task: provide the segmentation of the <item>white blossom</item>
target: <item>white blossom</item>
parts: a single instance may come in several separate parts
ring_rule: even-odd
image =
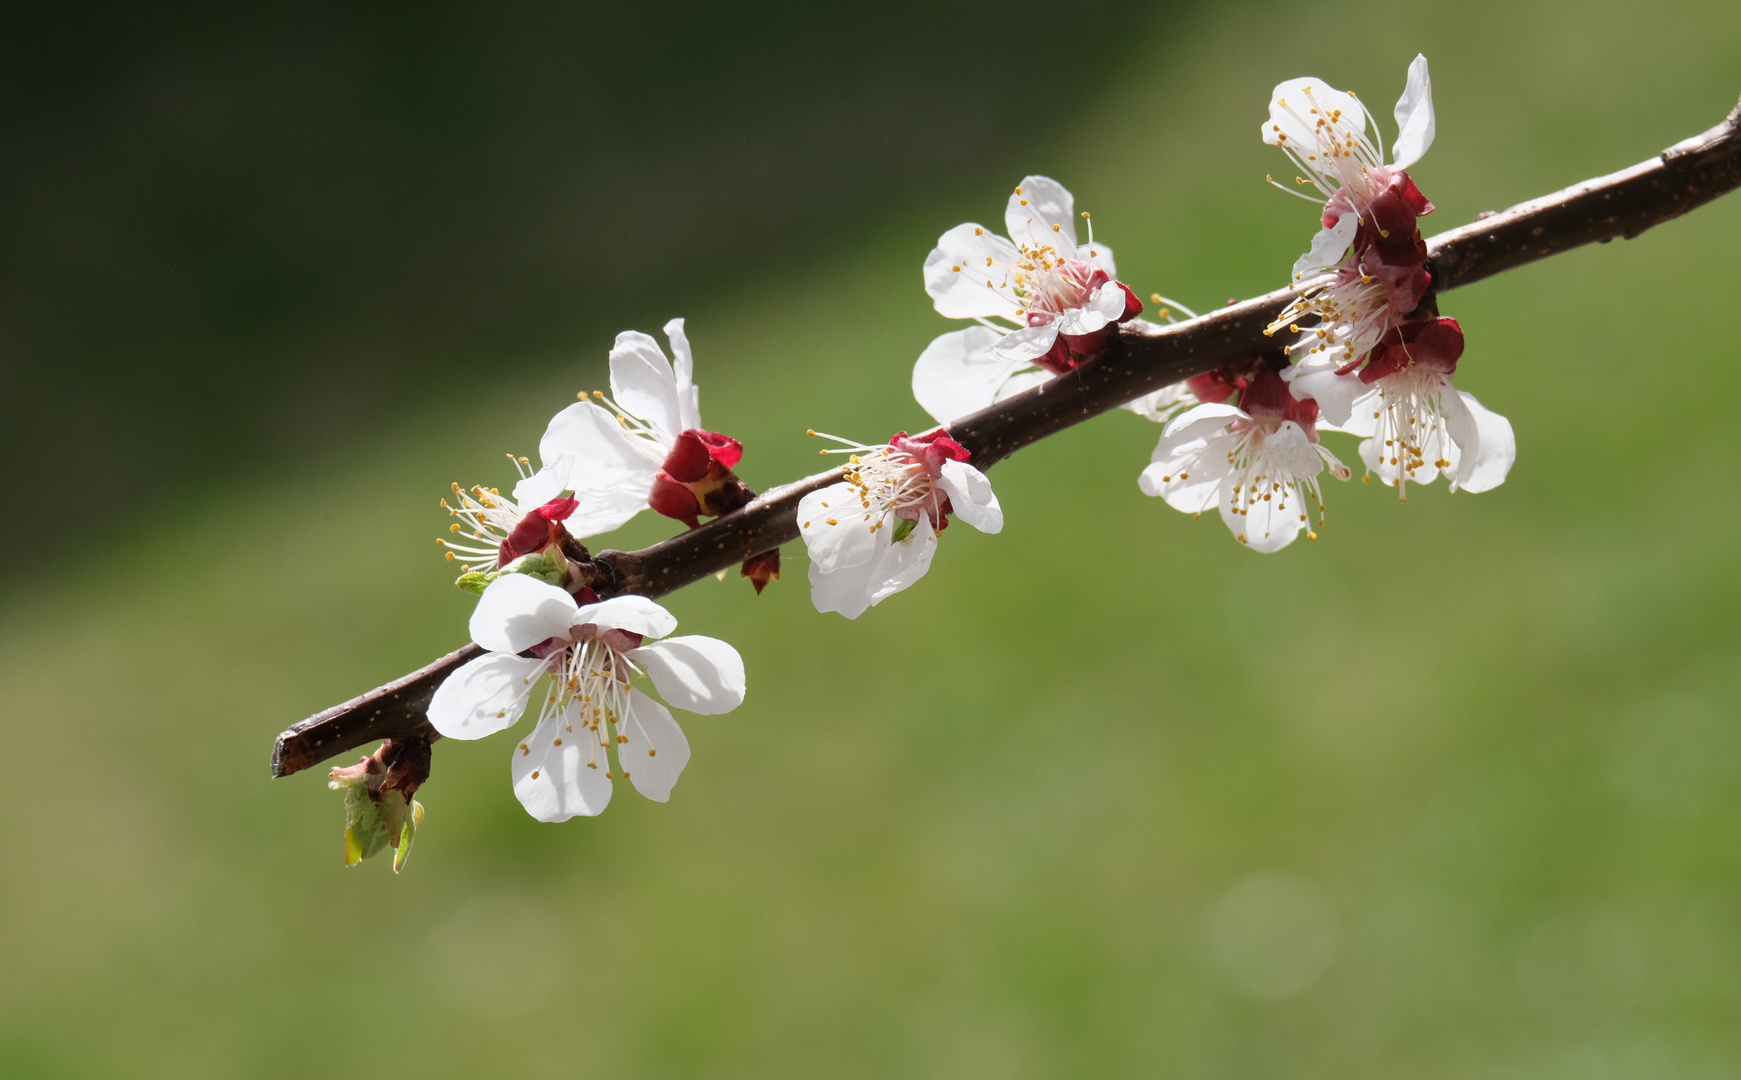
[[[498,489],[475,486],[468,490],[456,483],[451,486],[457,505],[441,500],[441,506],[457,519],[449,529],[460,538],[438,540],[447,550],[447,560],[460,562],[469,570],[489,570],[505,564],[515,553],[503,547],[530,513],[537,512],[547,521],[566,522],[578,505],[559,500],[572,471],[572,460],[566,456],[532,474],[528,459],[509,456],[521,477],[512,497],[502,495]]]
[[[1091,220],[1087,244],[1080,244],[1072,194],[1060,184],[1044,176],[1028,176],[1015,188],[1006,205],[1004,237],[972,221],[945,232],[924,263],[925,286],[938,312],[948,317],[976,320],[976,326],[938,336],[915,363],[912,385],[917,401],[941,423],[947,423],[1036,385],[1102,350],[1114,327],[1142,310],[1134,294],[1117,280],[1112,250],[1094,238]],[[1168,404],[1152,394],[1131,408],[1148,414]]]
[[[1371,350],[1359,372],[1324,355],[1312,355],[1286,373],[1293,394],[1317,401],[1326,427],[1363,437],[1358,450],[1370,473],[1396,488],[1405,502],[1408,483],[1429,483],[1444,473],[1452,491],[1484,492],[1502,484],[1516,457],[1515,435],[1508,420],[1453,386],[1452,378],[1463,348],[1463,335],[1455,319],[1414,320],[1396,329]]]
[[[927,572],[950,513],[985,533],[998,533],[1004,524],[1001,508],[985,474],[967,463],[968,452],[942,431],[916,437],[898,434],[887,444],[872,446],[844,441],[851,456],[842,481],[806,495],[799,504],[798,521],[809,554],[813,604],[822,612],[835,611],[852,620],[891,595],[909,587]]]
[[[1350,470],[1317,441],[1313,421],[1317,411],[1308,404],[1293,402],[1279,378],[1268,372],[1255,392],[1249,385],[1242,392],[1241,406],[1212,403],[1200,404],[1169,422],[1138,485],[1145,494],[1161,497],[1173,508],[1196,515],[1215,507],[1237,540],[1256,551],[1272,553],[1290,544],[1303,529],[1313,539],[1317,538],[1307,525],[1312,501],[1323,507],[1318,477],[1327,469],[1336,479],[1347,480]]]
[[[682,319],[673,319],[664,326],[674,359],[668,359],[656,339],[634,330],[620,333],[610,354],[610,397],[597,391],[563,410],[552,419],[539,446],[545,468],[568,462],[565,487],[573,490],[580,505],[566,524],[573,536],[584,538],[617,529],[649,505],[656,479],[683,432],[701,429],[698,389],[693,381],[693,358]]]
[[[517,573],[492,581],[481,597],[469,623],[473,640],[488,652],[459,668],[439,686],[427,710],[430,722],[444,737],[477,740],[516,724],[542,677],[550,677],[534,730],[513,751],[511,772],[516,795],[533,818],[551,822],[599,814],[608,803],[617,773],[650,800],[665,802],[691,754],[686,739],[667,707],[630,683],[643,672],[670,706],[701,714],[721,714],[738,707],[746,693],[742,658],[728,643],[706,636],[670,636],[677,620],[651,599],[629,595],[581,605],[566,591]]]

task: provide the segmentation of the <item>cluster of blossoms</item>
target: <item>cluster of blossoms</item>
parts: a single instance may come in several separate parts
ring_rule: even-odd
[[[457,584],[480,595],[469,628],[483,654],[460,667],[437,688],[427,716],[440,736],[474,740],[514,726],[543,687],[536,723],[510,755],[514,791],[532,817],[551,822],[602,812],[619,777],[653,800],[666,801],[689,758],[689,744],[668,706],[704,715],[730,712],[745,699],[744,661],[730,645],[710,637],[672,635],[677,619],[649,598],[626,594],[581,542],[620,527],[645,508],[696,529],[702,518],[731,514],[756,498],[734,472],[745,452],[739,440],[704,428],[683,319],[666,324],[670,356],[651,335],[623,332],[610,353],[610,393],[583,394],[551,420],[539,446],[540,466],[518,457],[513,491],[454,485],[447,558],[464,568]],[[1308,77],[1277,86],[1262,135],[1300,170],[1290,191],[1322,205],[1318,231],[1293,269],[1294,299],[1267,331],[1283,348],[1142,396],[1124,407],[1165,427],[1138,487],[1190,515],[1215,510],[1241,545],[1273,553],[1323,522],[1322,478],[1350,479],[1350,469],[1320,440],[1323,431],[1355,434],[1366,470],[1400,491],[1445,475],[1452,490],[1486,491],[1503,482],[1516,452],[1509,423],[1451,384],[1465,342],[1458,322],[1438,316],[1420,218],[1434,209],[1408,172],[1428,150],[1436,130],[1426,62],[1417,56],[1394,112],[1399,132],[1386,162],[1377,123],[1353,96]],[[939,314],[973,324],[937,337],[918,358],[911,380],[916,402],[942,426],[871,445],[825,435],[848,462],[798,502],[814,607],[853,619],[925,576],[952,516],[987,534],[1002,531],[1003,509],[973,457],[970,415],[1104,356],[1145,309],[1067,189],[1047,177],[1027,176],[1007,199],[1003,236],[971,221],[944,233],[924,263],[924,285]],[[422,810],[410,798],[427,773],[427,743],[333,772],[333,784],[348,791],[348,857],[394,846],[402,859]],[[778,549],[752,556],[741,567],[758,592],[780,573]],[[1185,306],[1154,293],[1166,319]],[[634,684],[647,678],[664,703]]]
[[[1443,472],[1452,490],[1485,491],[1502,484],[1516,454],[1510,423],[1451,384],[1465,342],[1458,322],[1440,317],[1431,302],[1428,250],[1417,220],[1434,209],[1408,172],[1432,144],[1436,128],[1427,60],[1417,56],[1393,113],[1399,132],[1387,164],[1375,121],[1354,96],[1309,77],[1277,85],[1261,136],[1284,152],[1301,173],[1290,192],[1322,205],[1319,231],[1292,270],[1297,296],[1265,334],[1287,334],[1285,364],[1256,359],[1245,372],[1225,369],[1187,382],[1198,405],[1168,423],[1138,486],[1183,511],[1197,515],[1215,506],[1238,541],[1258,551],[1277,551],[1308,529],[1309,501],[1322,505],[1318,479],[1325,472],[1345,481],[1350,471],[1318,440],[1321,430],[1360,436],[1358,451],[1368,473],[1395,487],[1405,502],[1408,483],[1429,483]]]
[[[1281,148],[1304,173],[1295,183],[1316,191],[1323,201],[1320,231],[1293,270],[1296,284],[1313,279],[1268,331],[1298,336],[1288,347],[1296,362],[1286,373],[1296,397],[1317,402],[1326,428],[1361,436],[1360,455],[1367,468],[1406,499],[1407,483],[1431,483],[1442,471],[1452,490],[1487,491],[1503,482],[1516,454],[1511,424],[1451,384],[1465,342],[1460,324],[1422,306],[1432,282],[1418,219],[1434,209],[1407,172],[1431,146],[1436,128],[1427,60],[1417,55],[1393,113],[1399,132],[1386,165],[1376,124],[1353,96],[1313,79],[1294,80],[1277,86],[1263,133],[1266,142]]]

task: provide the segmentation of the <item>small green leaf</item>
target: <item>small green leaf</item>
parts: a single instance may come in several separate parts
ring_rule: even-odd
[[[410,812],[405,818],[396,847],[393,863],[395,875],[401,871],[408,857],[417,828],[421,825],[424,815],[423,805],[413,800],[410,807]]]
[[[500,575],[496,572],[480,572],[475,570],[464,573],[454,583],[463,590],[481,595],[490,582]]]
[[[345,788],[345,813],[346,817],[345,848],[346,866],[353,866],[378,853],[388,845],[389,831],[386,809],[392,799],[404,800],[395,792],[389,794],[389,799],[378,803],[370,797],[366,783]]]

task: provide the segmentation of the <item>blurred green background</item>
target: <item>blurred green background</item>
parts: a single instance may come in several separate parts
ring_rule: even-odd
[[[1741,574],[1733,556],[1741,446],[1723,402],[1741,387],[1728,315],[1741,266],[1741,200],[1731,198],[1633,241],[1583,250],[1445,296],[1470,339],[1457,381],[1517,426],[1519,461],[1507,485],[1483,496],[1336,486],[1320,541],[1262,558],[1136,491],[1157,429],[1115,414],[1026,450],[992,473],[1010,525],[998,538],[951,529],[929,578],[853,623],[810,609],[800,549],[765,596],[709,580],[669,598],[686,631],[729,638],[746,656],[751,695],[736,714],[685,722],[695,756],[668,806],[621,791],[604,817],[547,827],[524,816],[507,785],[508,740],[439,744],[416,851],[399,879],[382,859],[343,869],[339,802],[315,772],[269,782],[266,756],[278,729],[460,644],[469,606],[434,544],[448,482],[506,483],[505,450],[532,454],[547,415],[603,379],[612,334],[688,316],[708,424],[746,439],[745,480],[765,488],[816,466],[806,426],[871,438],[926,422],[906,391],[911,359],[939,331],[918,272],[935,235],[964,219],[993,220],[1024,170],[1064,180],[1133,285],[1206,307],[1276,287],[1314,228],[1311,209],[1261,184],[1281,163],[1256,137],[1273,83],[1311,72],[1388,110],[1417,49],[1432,59],[1440,136],[1415,176],[1439,208],[1428,232],[1636,161],[1719,120],[1741,91],[1741,25],[1729,4],[1479,3],[1379,10],[1339,0],[1318,6],[916,5],[843,14],[540,11],[509,25],[447,9],[186,15],[144,24],[37,13],[8,47],[5,456],[50,540],[11,558],[0,630],[0,1069],[18,1076],[296,1076],[352,1068],[429,1076],[1725,1077],[1741,1073]],[[668,531],[646,519],[609,542],[638,546]]]

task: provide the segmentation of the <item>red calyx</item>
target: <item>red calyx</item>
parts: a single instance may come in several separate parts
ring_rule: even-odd
[[[1243,380],[1239,408],[1251,416],[1280,417],[1284,415],[1293,399],[1286,382],[1274,371],[1266,367],[1251,380]]]
[[[897,451],[911,456],[924,466],[933,478],[941,475],[941,466],[946,461],[966,462],[971,457],[970,452],[950,436],[947,429],[939,428],[917,436],[910,436],[900,431],[890,438],[889,445]],[[939,532],[946,528],[952,508],[949,497],[938,487],[933,492],[931,505],[924,507],[934,529]],[[917,520],[920,507],[910,507],[897,512],[900,517]]]
[[[499,546],[497,568],[501,568],[517,558],[539,551],[551,544],[560,544],[570,537],[561,522],[573,513],[579,502],[573,497],[559,497],[527,512]]]
[[[1144,309],[1143,303],[1127,285],[1121,281],[1117,283],[1125,296],[1125,309],[1117,321],[1122,323],[1141,314]]]
[[[1456,319],[1442,317],[1434,319],[1411,320],[1391,329],[1367,355],[1365,367],[1359,369],[1359,379],[1368,384],[1403,371],[1415,364],[1423,365],[1448,375],[1453,373],[1464,348],[1464,336]],[[1338,372],[1345,373],[1353,369],[1351,364]]]
[[[1075,335],[1059,334],[1046,354],[1034,361],[1035,365],[1055,374],[1062,374],[1104,352],[1114,332],[1114,326],[1110,324],[1090,333]],[[1116,284],[1124,296],[1124,308],[1113,323],[1121,324],[1141,314],[1144,309],[1143,303],[1125,283],[1113,279],[1097,266],[1087,277],[1083,286],[1084,296],[1109,282]],[[1027,323],[1031,327],[1049,324],[1057,317],[1050,312],[1028,312]]]
[[[940,428],[915,436],[909,436],[903,430],[890,438],[889,445],[899,452],[906,453],[921,461],[934,474],[939,473],[942,461],[949,460],[964,462],[970,460],[970,452],[952,437],[945,428]]]
[[[688,429],[679,435],[662,466],[662,471],[679,483],[694,483],[703,479],[715,463],[728,470],[733,468],[742,458],[742,443],[722,434],[695,429]]]
[[[661,514],[683,522],[690,528],[698,527],[700,515],[719,516],[747,504],[754,496],[754,492],[737,479],[732,470],[743,457],[742,443],[723,434],[690,428],[679,435],[655,480],[648,506]]]
[[[1405,172],[1397,171],[1391,174],[1367,208],[1355,238],[1356,251],[1375,253],[1384,265],[1402,268],[1417,267],[1424,263],[1427,253],[1425,242],[1418,227],[1417,218],[1435,209]]]
[[[1237,391],[1241,389],[1242,380],[1235,376],[1230,369],[1221,368],[1186,380],[1186,387],[1202,403],[1224,403]]]
[[[649,506],[660,514],[683,522],[691,529],[698,527],[701,510],[700,501],[690,487],[662,472],[655,479],[652,491],[649,497]]]

